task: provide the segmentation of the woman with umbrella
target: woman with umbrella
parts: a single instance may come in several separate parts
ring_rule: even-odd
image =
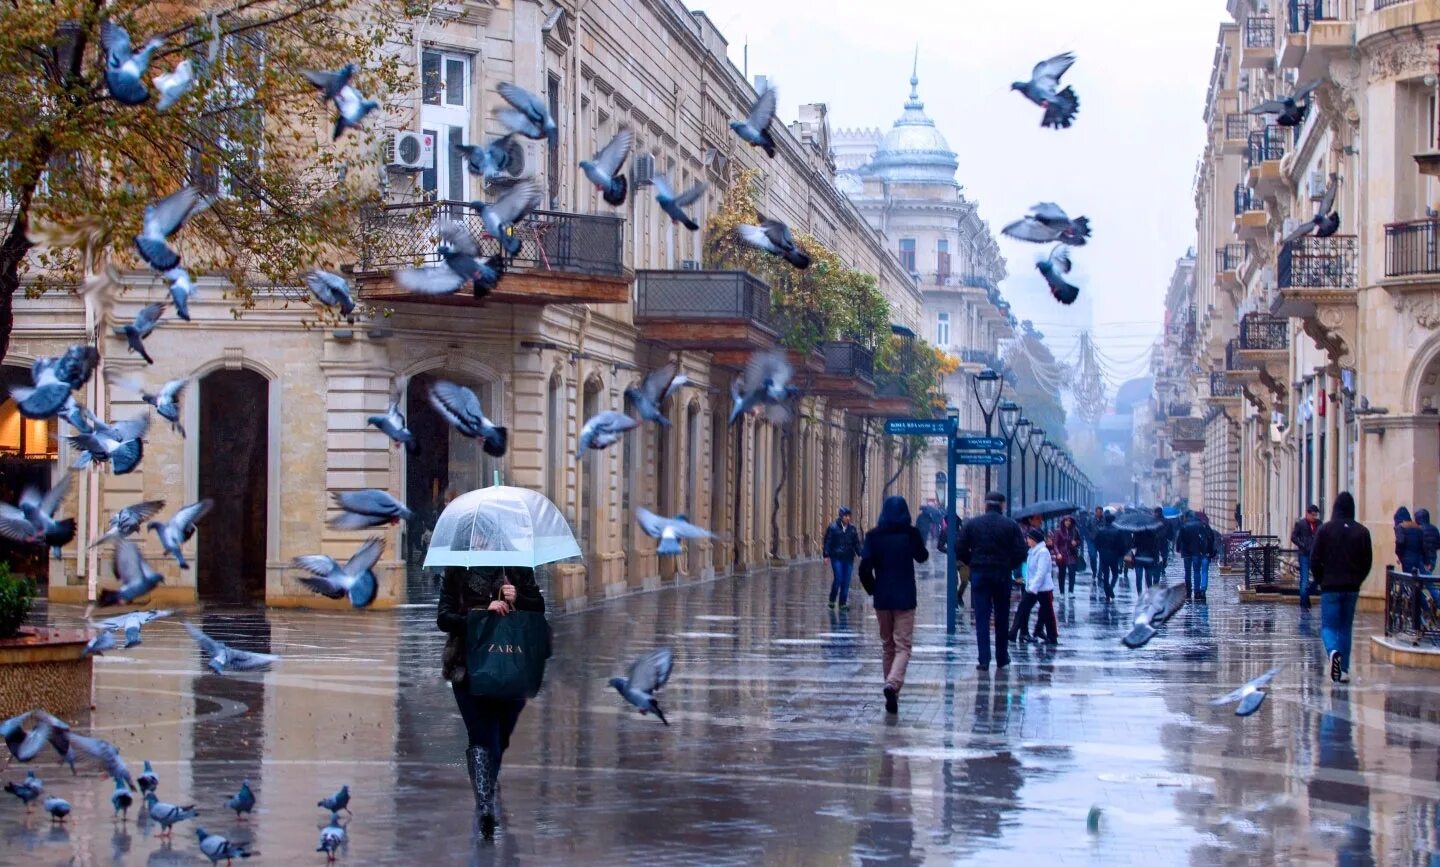
[[[1055,592],[1073,595],[1077,569],[1081,554],[1081,539],[1074,517],[1067,514],[1050,534],[1048,545],[1054,556],[1058,586]]]

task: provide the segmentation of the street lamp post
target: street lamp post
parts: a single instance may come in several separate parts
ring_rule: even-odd
[[[1032,503],[1040,500],[1041,451],[1045,440],[1045,431],[1041,428],[1032,426],[1030,433],[1030,450],[1033,455],[1035,473],[1034,478]]]
[[[1053,468],[1056,449],[1055,445],[1047,440],[1043,442],[1040,454],[1045,466],[1045,500],[1053,497]]]
[[[1003,380],[997,372],[989,368],[972,375],[972,386],[975,397],[984,419],[986,437],[992,436],[992,423],[1003,389]],[[991,469],[987,463],[984,473],[985,496],[988,496],[991,486]]]
[[[1021,475],[1019,492],[1020,506],[1024,508],[1028,496],[1027,479],[1027,463],[1026,456],[1029,449],[1032,424],[1029,419],[1021,416],[1015,425],[1015,438],[1018,442],[1020,451],[1020,467]]]
[[[1005,490],[1007,515],[1011,512],[1013,508],[1010,502],[1011,490],[1011,479],[1013,474],[1012,453],[1012,448],[1017,432],[1017,428],[1020,417],[1020,407],[1012,401],[1001,402],[999,410],[1001,431],[1006,441]]]

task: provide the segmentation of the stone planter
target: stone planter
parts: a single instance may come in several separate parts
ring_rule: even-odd
[[[70,629],[23,628],[19,638],[0,640],[0,718],[7,718],[40,706],[61,717],[90,708],[93,658],[82,655],[89,638],[84,630]]]

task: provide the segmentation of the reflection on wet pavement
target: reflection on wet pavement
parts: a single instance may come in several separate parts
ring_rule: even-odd
[[[1209,606],[1187,607],[1142,651],[1120,648],[1131,596],[1110,607],[1090,600],[1088,582],[1061,603],[1059,649],[1019,648],[1007,673],[980,675],[974,669],[974,635],[945,640],[939,573],[925,579],[914,653],[898,719],[884,715],[874,617],[862,603],[849,613],[829,613],[819,568],[804,568],[620,598],[556,620],[556,650],[544,693],[523,712],[502,778],[503,835],[493,844],[474,844],[461,726],[439,672],[441,641],[429,603],[389,612],[329,613],[220,609],[186,614],[219,640],[286,657],[268,674],[214,676],[175,621],[147,628],[144,645],[96,661],[96,710],[76,724],[116,743],[132,766],[151,759],[164,801],[201,807],[200,825],[261,851],[258,863],[321,864],[316,839],[328,817],[315,802],[349,782],[354,814],[342,862],[354,864],[572,863],[723,864],[975,863],[1428,865],[1440,862],[1440,683],[1433,674],[1370,664],[1366,641],[1380,618],[1360,615],[1354,685],[1335,688],[1322,677],[1317,617],[1286,606],[1240,605],[1215,592]],[[0,807],[0,864],[202,864],[191,821],[177,827],[174,844],[160,844],[151,825],[111,822],[110,782],[96,774],[73,778],[46,754],[34,764],[50,792],[71,800],[75,812],[63,829],[8,798]],[[631,712],[605,683],[634,657],[662,643],[676,648],[676,667],[664,697],[671,728]],[[1208,702],[1279,662],[1286,664],[1260,713],[1242,720]],[[252,821],[239,822],[221,806],[247,778],[260,800]],[[54,623],[75,623],[79,610],[53,608],[44,614]],[[1101,808],[1098,833],[1087,832],[1087,813]]]

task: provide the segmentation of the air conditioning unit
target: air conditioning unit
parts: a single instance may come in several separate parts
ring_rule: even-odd
[[[434,164],[434,136],[429,133],[410,131],[395,131],[386,143],[386,166],[392,170],[415,171],[431,168]]]
[[[655,156],[651,154],[640,154],[635,156],[632,167],[632,175],[631,182],[636,188],[650,185],[655,174]]]
[[[692,271],[696,271],[701,270],[700,264],[698,260],[686,259],[681,261],[681,270]]]
[[[1319,200],[1323,198],[1328,185],[1328,180],[1323,172],[1318,170],[1310,171],[1308,183],[1309,187],[1309,197],[1313,200]]]

